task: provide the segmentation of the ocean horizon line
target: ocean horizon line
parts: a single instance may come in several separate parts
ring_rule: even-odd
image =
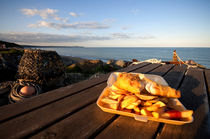
[[[20,45],[23,46],[25,48],[210,48],[210,46],[45,46],[39,45],[41,46],[37,45]]]

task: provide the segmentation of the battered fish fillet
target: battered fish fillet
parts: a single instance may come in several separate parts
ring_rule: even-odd
[[[150,94],[155,95],[166,97],[171,98],[179,98],[181,97],[181,93],[180,91],[170,87],[171,86],[167,86],[159,84],[145,77],[144,80],[146,82],[145,84],[145,88]]]
[[[117,87],[126,91],[136,94],[140,94],[140,92],[144,87],[144,83],[140,80],[139,76],[134,74],[128,73],[122,72],[124,73],[120,73],[117,78],[117,81],[113,84]]]

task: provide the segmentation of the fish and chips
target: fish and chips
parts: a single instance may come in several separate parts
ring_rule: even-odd
[[[146,116],[150,116],[156,118],[174,119],[179,120],[192,116],[193,112],[192,110],[185,110],[181,111],[175,110],[169,107],[168,104],[170,98],[179,98],[181,97],[181,93],[180,91],[165,85],[160,84],[146,77],[142,74],[143,75],[134,74],[130,73],[122,72],[117,77],[116,81],[110,86],[106,88],[107,93],[105,94],[108,94],[101,99],[101,100],[108,108],[121,111],[134,113],[137,114]]]

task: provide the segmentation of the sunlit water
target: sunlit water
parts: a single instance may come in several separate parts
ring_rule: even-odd
[[[111,47],[113,48],[108,47],[98,48],[99,47],[83,48],[71,48],[67,47],[69,48],[40,48],[42,49],[49,50],[53,50],[57,51],[58,54],[62,55],[92,59],[99,59],[105,61],[111,59],[119,60],[119,59],[128,61],[132,61],[132,59],[136,59],[140,61],[155,58],[159,60],[166,61],[172,60],[173,49],[174,50],[176,49],[176,51],[178,55],[183,61],[188,60],[193,60],[198,63],[205,66],[205,67],[210,68],[210,48],[174,48],[169,47],[165,48],[166,47],[162,47],[156,48],[158,47],[152,48],[141,47],[135,48],[128,48]]]

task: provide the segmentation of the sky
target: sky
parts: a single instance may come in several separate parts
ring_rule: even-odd
[[[0,40],[18,43],[19,44],[31,45],[58,46],[75,46],[98,47],[128,47],[151,46],[165,46],[169,47],[178,46],[195,46],[210,47],[210,0],[0,0]]]

